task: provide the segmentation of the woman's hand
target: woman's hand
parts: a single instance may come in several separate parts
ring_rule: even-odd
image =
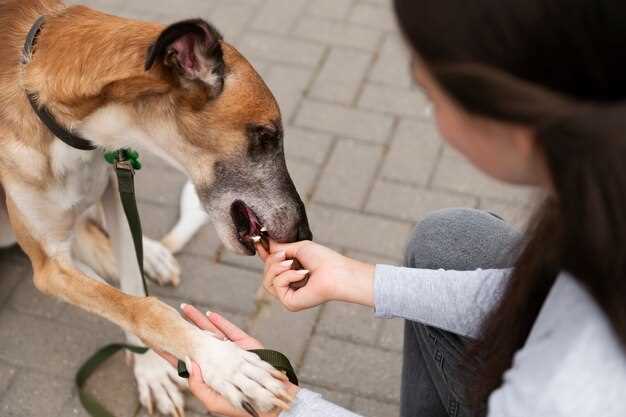
[[[245,350],[262,349],[263,345],[257,340],[248,335],[242,330],[219,314],[209,312],[205,315],[192,306],[183,304],[181,308],[185,316],[200,328],[212,332],[219,338],[231,341]],[[190,390],[203,404],[210,413],[230,417],[251,417],[248,413],[243,410],[233,407],[225,398],[205,384],[200,369],[196,364],[192,363],[189,370],[190,376],[188,381]],[[299,388],[293,384],[285,383],[287,392],[295,398]],[[178,359],[168,353],[158,352],[176,368]],[[260,417],[277,417],[281,410],[274,410],[267,413],[261,414]]]
[[[261,245],[257,245],[259,256],[265,261],[264,288],[271,294],[278,298],[283,305],[290,311],[298,311],[316,306],[326,302],[336,300],[373,306],[373,288],[374,266],[344,256],[328,248],[310,241],[305,241],[289,244],[281,244],[271,241],[269,254],[262,249]],[[306,287],[295,290],[290,288],[290,284],[302,280],[307,273],[311,273]],[[292,263],[291,259],[297,259],[305,269],[301,271],[291,270]]]

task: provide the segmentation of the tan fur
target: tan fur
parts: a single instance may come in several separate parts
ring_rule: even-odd
[[[19,243],[31,260],[36,288],[108,319],[141,338],[148,346],[166,349],[181,358],[189,355],[194,328],[182,319],[175,310],[153,298],[138,298],[91,279],[73,267],[63,251],[52,253],[49,242],[68,240],[79,214],[73,207],[48,214],[59,228],[44,239],[34,234],[34,221],[14,197],[18,192],[35,197],[66,180],[53,172],[51,159],[52,137],[36,117],[26,99],[25,91],[37,92],[41,102],[47,106],[63,125],[74,126],[98,109],[112,103],[122,104],[139,123],[149,124],[176,115],[185,143],[173,144],[169,152],[187,155],[190,173],[214,160],[242,150],[245,145],[244,128],[251,121],[268,124],[280,118],[278,108],[270,92],[249,64],[231,47],[224,44],[225,61],[233,76],[226,84],[224,94],[210,102],[201,84],[185,90],[166,68],[160,64],[148,72],[143,71],[146,49],[164,27],[160,25],[119,18],[78,6],[66,8],[57,0],[17,0],[0,2],[0,154],[0,182],[6,191],[6,202],[12,226]],[[33,55],[26,66],[20,65],[19,58],[27,32],[39,15],[46,15],[47,19]],[[88,226],[81,232],[89,235],[96,247],[106,245],[103,236]],[[216,134],[207,140],[208,127]]]

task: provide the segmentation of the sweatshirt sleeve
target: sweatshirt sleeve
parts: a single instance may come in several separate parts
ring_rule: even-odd
[[[375,313],[377,317],[386,318],[397,317],[419,322],[446,330],[464,336],[475,337],[485,316],[498,302],[505,288],[511,269],[498,269],[466,271],[433,270],[404,268],[377,264],[374,283],[374,293]]]
[[[325,400],[324,400],[320,394],[305,389],[301,389],[298,393],[291,409],[280,414],[280,417],[362,417],[346,409]]]

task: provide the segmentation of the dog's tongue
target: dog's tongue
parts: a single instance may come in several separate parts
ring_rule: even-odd
[[[250,223],[250,228],[249,232],[250,236],[256,236],[260,234],[260,230],[261,226],[254,212],[246,205],[245,207],[246,213],[247,216]]]

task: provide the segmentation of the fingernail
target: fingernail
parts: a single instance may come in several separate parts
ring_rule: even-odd
[[[289,267],[293,264],[293,260],[287,260],[282,262],[281,261],[280,265],[285,267]]]
[[[205,314],[207,317],[210,317],[212,313],[212,311],[208,310],[207,310]]]
[[[278,258],[285,258],[286,254],[284,251],[278,251],[280,252],[276,252],[275,256]]]
[[[307,270],[299,270],[295,272],[297,273],[295,274],[302,275],[306,275],[311,271]]]
[[[182,310],[183,310],[189,305],[185,303],[181,303],[180,308]]]
[[[192,376],[193,368],[191,359],[187,356],[184,360],[187,370],[188,373],[190,377]]]

